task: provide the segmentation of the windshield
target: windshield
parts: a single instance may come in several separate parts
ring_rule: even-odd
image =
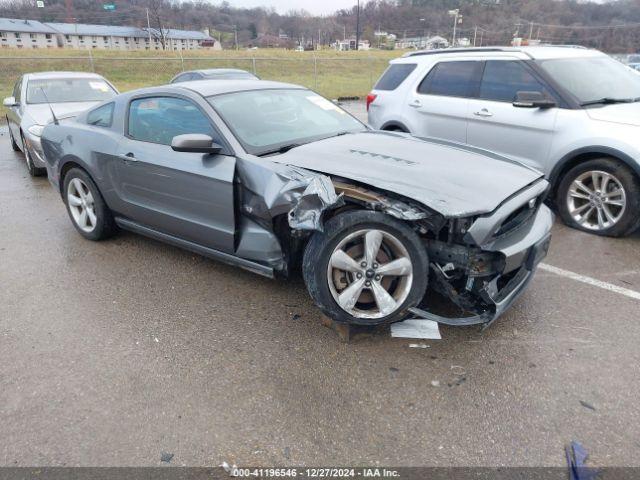
[[[607,56],[558,59],[539,61],[541,68],[545,71],[561,86],[578,99],[580,103],[595,102],[602,99],[615,99],[631,101],[640,97],[640,76],[621,63]]]
[[[36,79],[28,81],[27,92],[27,104],[41,104],[49,102],[54,103],[83,102],[96,102],[106,100],[113,97],[117,94],[108,83],[98,78],[69,78],[65,79]]]
[[[366,127],[335,104],[311,91],[298,89],[275,89],[238,92],[209,97],[208,100],[243,145],[248,152],[257,155],[273,152],[282,147],[297,145],[348,132],[365,131]]]

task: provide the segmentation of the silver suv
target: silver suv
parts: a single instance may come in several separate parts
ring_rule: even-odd
[[[392,61],[367,98],[368,119],[371,126],[377,129],[408,132],[419,137],[432,137],[474,146],[507,156],[544,172],[552,186],[551,198],[565,223],[576,228],[601,235],[622,236],[640,227],[640,75],[612,58],[595,50],[561,47],[527,47],[523,48],[485,48],[414,52]]]

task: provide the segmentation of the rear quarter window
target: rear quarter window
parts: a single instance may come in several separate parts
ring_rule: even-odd
[[[374,87],[375,90],[384,90],[388,91],[395,90],[415,69],[417,65],[415,64],[392,64],[383,74]]]
[[[87,123],[90,125],[102,127],[111,127],[113,119],[114,103],[110,103],[94,109],[87,114]]]

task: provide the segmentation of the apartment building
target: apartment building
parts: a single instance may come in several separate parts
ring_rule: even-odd
[[[59,48],[92,49],[141,50],[163,50],[163,42],[166,50],[191,50],[204,48],[221,49],[220,44],[213,38],[203,32],[172,29],[161,30],[122,26],[58,23],[43,23],[30,20],[0,19],[0,44],[5,48]]]
[[[37,21],[0,18],[0,48],[36,49],[34,48],[54,48],[58,47],[56,39],[57,32],[45,24]]]

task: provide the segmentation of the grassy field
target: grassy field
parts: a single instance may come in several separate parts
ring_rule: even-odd
[[[179,71],[203,68],[230,67],[254,71],[263,79],[289,82],[307,86],[330,98],[357,96],[361,97],[367,94],[390,60],[401,55],[401,51],[379,51],[337,52],[332,50],[313,52],[298,52],[276,49],[208,51],[186,51],[181,58],[179,52],[142,51],[70,50],[65,49],[45,50],[21,50],[5,49],[0,52],[0,97],[8,97],[19,75],[30,72],[58,70],[77,71],[94,71],[106,77],[122,91],[166,83]]]

